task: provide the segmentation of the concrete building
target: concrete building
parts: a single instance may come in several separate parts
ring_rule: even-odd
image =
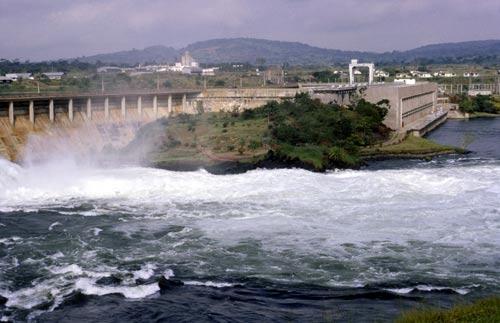
[[[401,79],[408,78],[411,76],[407,73],[397,73],[395,76],[396,79]]]
[[[412,85],[416,84],[416,80],[415,79],[405,78],[403,79],[394,79],[394,83],[410,85]]]
[[[466,93],[470,96],[485,95],[487,96],[490,95],[494,94],[492,90],[480,89],[471,89]]]
[[[425,83],[408,84],[404,83],[382,84],[372,85],[367,88],[364,94],[366,100],[376,103],[383,99],[389,100],[390,108],[388,114],[384,123],[390,128],[394,130],[402,130],[406,129],[415,123],[425,119],[429,116],[436,112],[437,96],[438,84],[425,82]]]
[[[22,79],[33,79],[33,77],[31,73],[9,73],[5,74],[5,77],[12,79],[14,81],[16,81]]]
[[[9,84],[13,82],[14,81],[10,78],[5,76],[0,76],[0,84]]]
[[[386,78],[390,76],[388,72],[381,70],[376,70],[374,74],[375,77]]]
[[[463,75],[465,77],[471,77],[476,78],[480,76],[479,73],[475,72],[464,72]]]
[[[213,76],[215,75],[215,71],[219,68],[206,68],[202,69],[202,75],[205,76]]]
[[[47,72],[45,73],[41,73],[45,76],[51,80],[60,80],[64,74],[64,72]]]
[[[97,72],[100,73],[120,73],[122,72],[122,68],[115,66],[104,66],[97,68]]]
[[[181,57],[181,62],[182,66],[193,67],[199,67],[199,63],[194,60],[190,53],[186,51]]]
[[[182,69],[182,74],[195,75],[201,75],[202,73],[202,69],[198,67],[192,66],[184,66]]]

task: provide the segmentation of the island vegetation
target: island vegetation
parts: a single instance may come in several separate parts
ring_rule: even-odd
[[[469,96],[464,94],[462,95],[458,95],[451,97],[451,103],[457,103],[461,112],[470,114],[473,117],[478,117],[495,116],[500,115],[500,99],[491,95],[483,95]]]
[[[195,115],[182,114],[176,117],[164,118],[146,125],[140,129],[135,139],[121,152],[123,156],[140,156],[143,161],[159,167],[178,169],[191,169],[201,167],[235,167],[241,169],[249,169],[257,167],[300,167],[316,171],[322,171],[335,168],[358,168],[366,159],[386,157],[418,157],[441,153],[452,153],[460,151],[453,147],[442,146],[422,138],[409,137],[390,145],[383,145],[392,135],[391,130],[384,125],[383,121],[389,108],[387,99],[374,104],[360,98],[354,99],[352,105],[342,106],[332,103],[326,104],[312,98],[307,94],[298,94],[294,99],[281,102],[274,101],[255,109],[203,113],[203,111]]]

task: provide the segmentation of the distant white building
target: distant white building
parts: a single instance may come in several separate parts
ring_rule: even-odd
[[[472,90],[468,90],[468,94],[469,96],[486,95],[492,95],[492,91],[490,90],[474,89],[470,89]]]
[[[212,67],[214,68],[206,68],[202,69],[202,75],[205,76],[214,76],[217,69],[218,71],[218,68],[216,67]]]
[[[189,75],[192,74],[208,76],[213,76],[218,68],[218,67],[205,68],[203,69],[199,67],[199,63],[194,60],[194,59],[187,50],[181,57],[181,62],[177,62],[172,66],[168,66],[168,70],[174,72],[178,72]],[[232,65],[237,67],[241,67],[244,65]]]
[[[199,63],[195,61],[188,51],[186,51],[181,57],[181,62],[182,66],[186,67],[199,67]]]
[[[34,79],[31,73],[8,73],[4,75],[6,76],[5,77],[9,78],[14,81],[20,80],[23,79]]]
[[[48,72],[44,73],[41,73],[49,79],[52,80],[60,80],[64,74],[64,72]]]
[[[420,72],[416,75],[420,78],[426,79],[431,78],[433,77],[431,73],[425,72]]]
[[[382,70],[376,70],[374,74],[375,77],[388,77],[391,75],[387,72]]]
[[[176,63],[175,64],[171,66],[170,65],[168,69],[173,72],[182,72],[183,67],[182,64],[183,63],[178,62]]]
[[[0,84],[9,84],[13,82],[13,81],[10,77],[4,76],[0,76]]]
[[[202,73],[202,69],[198,67],[194,66],[184,66],[182,69],[182,73],[185,74],[196,74],[201,75]]]
[[[476,72],[466,72],[462,74],[464,75],[462,76],[467,77],[471,77],[475,78],[480,76],[480,74]]]
[[[114,66],[104,66],[97,68],[97,72],[100,73],[118,73],[122,72],[122,68]]]
[[[409,78],[410,76],[409,74],[405,73],[397,73],[396,75],[396,79],[402,79]]]
[[[416,84],[416,80],[414,79],[404,78],[400,79],[396,78],[394,81],[394,83],[401,83],[407,85],[414,85]]]

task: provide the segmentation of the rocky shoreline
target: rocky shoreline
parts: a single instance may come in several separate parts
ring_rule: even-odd
[[[183,172],[196,171],[202,169],[214,175],[222,175],[239,174],[258,169],[286,169],[297,168],[320,173],[342,168],[338,167],[327,167],[320,169],[316,168],[312,165],[297,159],[286,159],[280,158],[272,153],[268,153],[265,157],[255,161],[214,161],[208,163],[200,160],[182,161],[166,161],[151,163],[146,166],[172,171],[185,171]],[[395,160],[399,159],[412,160],[418,159],[423,160],[429,160],[435,157],[448,155],[467,154],[471,151],[460,151],[456,149],[449,149],[451,150],[433,152],[419,153],[389,154],[376,154],[362,157],[360,163],[354,167],[343,168],[344,169],[358,169],[373,161]]]

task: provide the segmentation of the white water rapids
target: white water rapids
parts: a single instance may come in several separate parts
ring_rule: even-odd
[[[258,170],[236,175],[212,175],[204,171],[178,172],[136,167],[107,169],[83,168],[67,162],[25,168],[0,160],[0,212],[18,212],[21,217],[40,210],[55,212],[79,220],[93,218],[92,227],[84,227],[88,235],[78,237],[96,250],[67,255],[74,250],[52,250],[51,270],[33,289],[16,289],[6,284],[0,286],[11,297],[9,305],[29,308],[43,299],[48,290],[55,294],[68,292],[68,287],[99,295],[111,292],[121,292],[128,297],[143,297],[158,290],[152,285],[145,285],[137,290],[124,290],[124,286],[108,287],[108,291],[94,284],[96,278],[115,272],[124,272],[118,262],[137,261],[149,276],[167,270],[179,260],[195,276],[251,276],[277,281],[305,282],[328,286],[361,286],[391,281],[417,281],[421,289],[432,288],[424,284],[435,281],[464,293],[478,286],[499,286],[498,264],[500,257],[500,165],[494,164],[389,170],[340,171],[322,174],[296,169]],[[9,236],[8,225],[1,223],[2,243],[10,246],[27,243],[44,248],[39,238]],[[57,218],[43,229],[52,234],[71,231],[71,223]],[[99,253],[114,248],[116,264],[101,264]],[[117,231],[128,249],[120,251],[120,246],[105,246],[107,238],[116,240]],[[13,250],[11,255],[22,265],[26,261],[44,261],[50,254],[48,250],[39,260],[16,255]],[[180,225],[183,229],[162,235],[169,225]],[[112,215],[116,216],[105,225],[99,225],[98,217],[108,218]],[[410,291],[413,286],[403,286],[397,292]],[[4,274],[12,268],[5,264],[1,266]],[[79,210],[80,205],[91,205],[90,209]],[[36,300],[28,301],[31,292]],[[134,276],[144,273],[135,271]]]

